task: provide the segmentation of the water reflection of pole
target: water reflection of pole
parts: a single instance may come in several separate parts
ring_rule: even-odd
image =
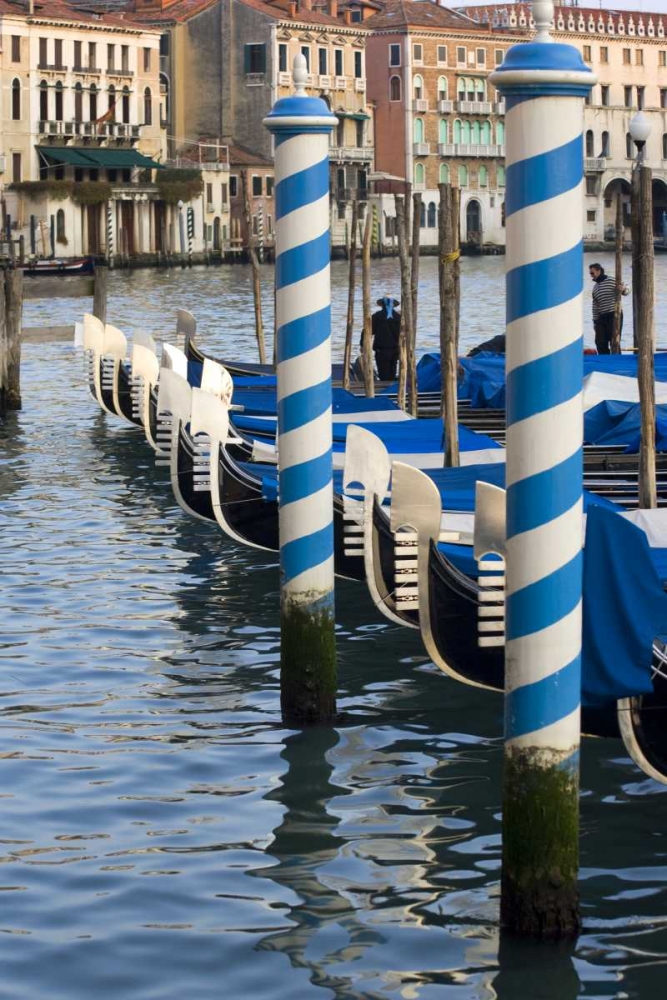
[[[501,937],[498,959],[499,969],[491,984],[495,1000],[518,1000],[522,998],[534,998],[539,996],[539,1000],[575,1000],[580,994],[581,984],[572,961],[573,944],[565,942],[549,945],[521,941],[506,937]],[[539,993],[536,992],[535,969],[539,969]]]

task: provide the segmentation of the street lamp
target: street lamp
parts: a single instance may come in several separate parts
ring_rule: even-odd
[[[651,126],[649,121],[641,110],[634,115],[629,124],[629,130],[630,136],[637,149],[637,157],[636,162],[640,163],[644,160],[646,143],[650,135],[651,130]]]

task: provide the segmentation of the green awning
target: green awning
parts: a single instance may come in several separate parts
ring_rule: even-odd
[[[86,167],[90,167],[91,163],[84,153],[78,149],[66,147],[49,147],[37,146],[38,150],[48,158],[54,162]]]
[[[334,111],[335,116],[341,118],[345,118],[362,121],[370,120],[370,116],[363,112]]]
[[[86,148],[83,154],[86,158],[88,166],[103,167],[113,169],[125,169],[136,167],[147,169],[162,168],[162,165],[133,149],[120,149],[103,147],[105,148]]]

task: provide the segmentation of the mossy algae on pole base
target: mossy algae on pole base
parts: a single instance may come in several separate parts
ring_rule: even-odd
[[[582,396],[583,190],[583,100],[596,80],[574,47],[553,42],[549,34],[554,12],[552,0],[534,0],[532,11],[537,30],[536,40],[510,48],[503,63],[489,78],[506,101],[506,181],[507,265],[506,283],[507,489],[505,700],[505,758],[503,778],[503,863],[501,887],[501,922],[504,930],[529,938],[567,939],[577,936],[580,924],[577,889],[582,617],[582,465],[583,425]]]
[[[278,399],[279,527],[281,583],[281,704],[285,723],[296,726],[330,721],[336,714],[336,662],[334,602],[334,565],[330,303],[329,136],[337,121],[323,100],[305,95],[308,71],[302,54],[294,59],[295,95],[278,101],[264,122],[275,138],[277,392]]]

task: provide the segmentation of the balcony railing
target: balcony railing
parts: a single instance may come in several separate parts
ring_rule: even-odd
[[[458,112],[468,114],[490,114],[492,111],[492,103],[487,101],[465,100],[457,100],[456,104]]]
[[[601,172],[605,170],[607,163],[605,157],[586,157],[584,161],[584,169],[588,172]]]
[[[437,105],[439,113],[451,113],[453,110],[453,106],[454,102],[451,100],[439,100]]]
[[[278,84],[281,86],[291,86],[291,73],[284,71],[278,72]]]
[[[428,112],[428,99],[414,99],[414,110],[417,112]]]
[[[264,86],[266,78],[266,73],[246,73],[246,86]]]
[[[317,81],[313,84],[322,89],[330,89],[332,85],[332,77],[326,74],[322,74],[313,79]]]
[[[505,153],[505,149],[504,145],[498,144],[460,144],[448,143],[438,145],[438,155],[445,157],[459,156],[478,157],[504,157]]]
[[[345,76],[336,76],[335,79],[335,86],[334,84],[336,90],[346,90],[346,85],[347,81]]]
[[[355,78],[354,84],[354,88],[355,92],[366,92],[366,83],[365,79]]]
[[[339,161],[371,162],[373,158],[373,147],[348,147],[332,146],[329,150],[329,154],[330,160]]]
[[[38,125],[39,134],[45,136],[61,136],[72,139],[77,137],[102,139],[111,138],[131,140],[138,140],[141,136],[142,125],[113,122],[86,122],[74,120],[63,121],[43,120]]]
[[[506,105],[504,100],[495,102],[494,106],[494,110],[495,114],[500,115],[505,115],[506,111]]]
[[[102,71],[100,67],[73,65],[73,72],[78,74],[101,75]]]
[[[63,64],[53,64],[38,62],[38,69],[42,71],[59,72],[66,72],[68,67]]]
[[[415,142],[413,145],[413,151],[415,156],[422,156],[429,155],[430,151],[430,143],[420,142]]]

